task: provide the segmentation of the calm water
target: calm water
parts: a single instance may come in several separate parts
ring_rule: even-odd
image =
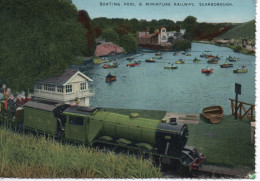
[[[234,51],[228,48],[205,44],[193,43],[191,51],[192,56],[187,56],[181,55],[173,56],[173,52],[162,52],[162,59],[156,60],[156,63],[146,63],[144,59],[155,57],[154,51],[143,49],[136,54],[126,55],[118,55],[109,58],[112,60],[117,60],[120,64],[118,68],[114,69],[102,69],[103,65],[85,64],[79,66],[81,71],[94,80],[89,86],[95,90],[95,96],[90,99],[90,105],[97,107],[123,108],[136,109],[159,110],[164,110],[172,112],[187,113],[200,113],[204,107],[215,105],[220,105],[224,108],[225,114],[231,114],[231,104],[229,98],[235,98],[234,87],[236,82],[242,85],[242,93],[239,97],[239,100],[251,103],[255,103],[255,56],[251,56],[233,52]],[[205,51],[209,51],[208,53],[214,55],[218,55],[222,57],[219,64],[207,64],[207,60],[198,56]],[[237,62],[233,62],[233,68],[220,68],[219,65],[224,63],[228,55],[240,58]],[[168,66],[168,63],[173,63],[180,58],[184,58],[186,64],[178,64],[178,69],[174,70],[164,70],[164,66]],[[128,56],[133,56],[137,60],[143,61],[138,67],[126,67]],[[242,74],[234,74],[233,70],[245,64],[248,69],[248,73]],[[110,83],[105,83],[105,77],[110,71],[112,75],[117,75],[117,81]],[[202,68],[206,68],[207,65],[215,71],[209,76],[201,73]],[[196,64],[192,61],[196,57],[203,61]]]

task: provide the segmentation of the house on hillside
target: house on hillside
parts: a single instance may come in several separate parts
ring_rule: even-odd
[[[95,94],[89,90],[88,85],[88,81],[94,81],[79,71],[75,69],[66,69],[61,75],[54,77],[52,77],[46,78],[37,82],[34,87],[34,91],[33,95],[35,99],[40,100],[45,100],[62,103],[65,104],[72,104],[74,101],[77,96],[80,100],[79,106],[80,105],[85,106],[89,106],[89,98]]]
[[[182,33],[184,32],[177,32],[173,31],[167,32],[165,27],[160,27],[159,31],[155,32],[156,33],[151,34],[148,32],[138,32],[137,35],[137,40],[139,45],[156,45],[167,46],[171,46],[175,40],[183,39],[182,38],[183,34]]]

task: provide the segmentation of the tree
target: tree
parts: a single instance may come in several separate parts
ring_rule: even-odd
[[[118,34],[112,29],[107,29],[103,30],[103,31],[101,35],[101,38],[104,38],[106,42],[112,42],[116,44],[119,44],[120,40]]]
[[[84,26],[87,30],[86,36],[87,40],[88,52],[87,51],[86,55],[93,55],[96,47],[96,43],[95,39],[96,37],[95,32],[96,32],[92,25],[91,24],[91,20],[88,14],[85,10],[80,10],[78,14],[78,21],[84,25]]]
[[[154,28],[156,27],[153,26],[149,27],[149,33],[152,34],[154,33],[156,29]]]
[[[129,53],[136,52],[137,48],[137,42],[134,36],[130,34],[126,34],[122,36],[120,42],[120,46],[122,46],[127,53]]]
[[[102,31],[102,27],[98,27],[100,26],[96,27],[95,28],[95,34],[97,39],[99,36],[101,36],[103,29]]]
[[[193,24],[197,23],[197,18],[192,16],[188,16],[184,19],[184,23],[187,24]]]
[[[184,50],[192,48],[191,47],[191,41],[187,40],[177,40],[174,42],[173,49],[176,50]]]
[[[197,23],[197,18],[192,16],[187,16],[184,20],[184,26],[186,30],[185,32],[185,36],[188,38],[186,39],[193,40],[195,36],[195,30],[197,26],[196,27]]]
[[[0,31],[0,82],[4,83],[14,91],[28,90],[38,80],[46,77],[58,75],[64,71],[69,65],[77,62],[75,55],[78,55],[87,49],[87,44],[85,36],[86,32],[83,26],[79,23],[77,21],[78,14],[75,6],[69,0],[9,0],[0,2],[0,22],[1,26]]]

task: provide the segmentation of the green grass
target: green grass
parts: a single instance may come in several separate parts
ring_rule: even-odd
[[[21,135],[0,129],[0,177],[38,178],[158,178],[162,177],[160,170],[152,165],[152,161],[148,160],[138,159],[130,155],[116,154],[112,152],[102,152],[99,150],[92,148],[87,148],[83,146],[62,145],[62,143],[49,139],[43,138],[38,138],[28,135]]]
[[[244,23],[240,25],[236,26],[225,33],[224,33],[217,37],[217,39],[221,39],[226,38],[232,39],[247,38],[249,40],[255,40],[255,33],[256,31],[255,20],[251,20],[251,21]]]
[[[200,152],[204,153],[207,157],[207,163],[217,165],[223,165],[231,167],[245,167],[254,168],[254,163],[255,151],[254,146],[250,144],[251,136],[250,126],[250,122],[246,119],[242,120],[234,120],[233,116],[224,116],[224,117],[219,124],[211,124],[201,119],[199,124],[189,124],[188,126],[190,133],[188,144],[193,146],[197,148]]]
[[[238,52],[241,53],[248,55],[255,55],[255,52],[248,50],[244,48],[243,48]],[[235,46],[229,45],[225,46],[234,50],[235,48]]]

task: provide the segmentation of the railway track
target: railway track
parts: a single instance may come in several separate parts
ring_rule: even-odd
[[[190,174],[186,173],[181,173],[177,171],[169,170],[165,171],[163,175],[164,175],[165,178],[212,178],[231,178],[229,179],[238,178],[248,178],[249,173],[253,173],[253,171],[248,168],[233,168],[223,167],[219,166],[202,164],[200,168],[198,170],[194,171]]]

